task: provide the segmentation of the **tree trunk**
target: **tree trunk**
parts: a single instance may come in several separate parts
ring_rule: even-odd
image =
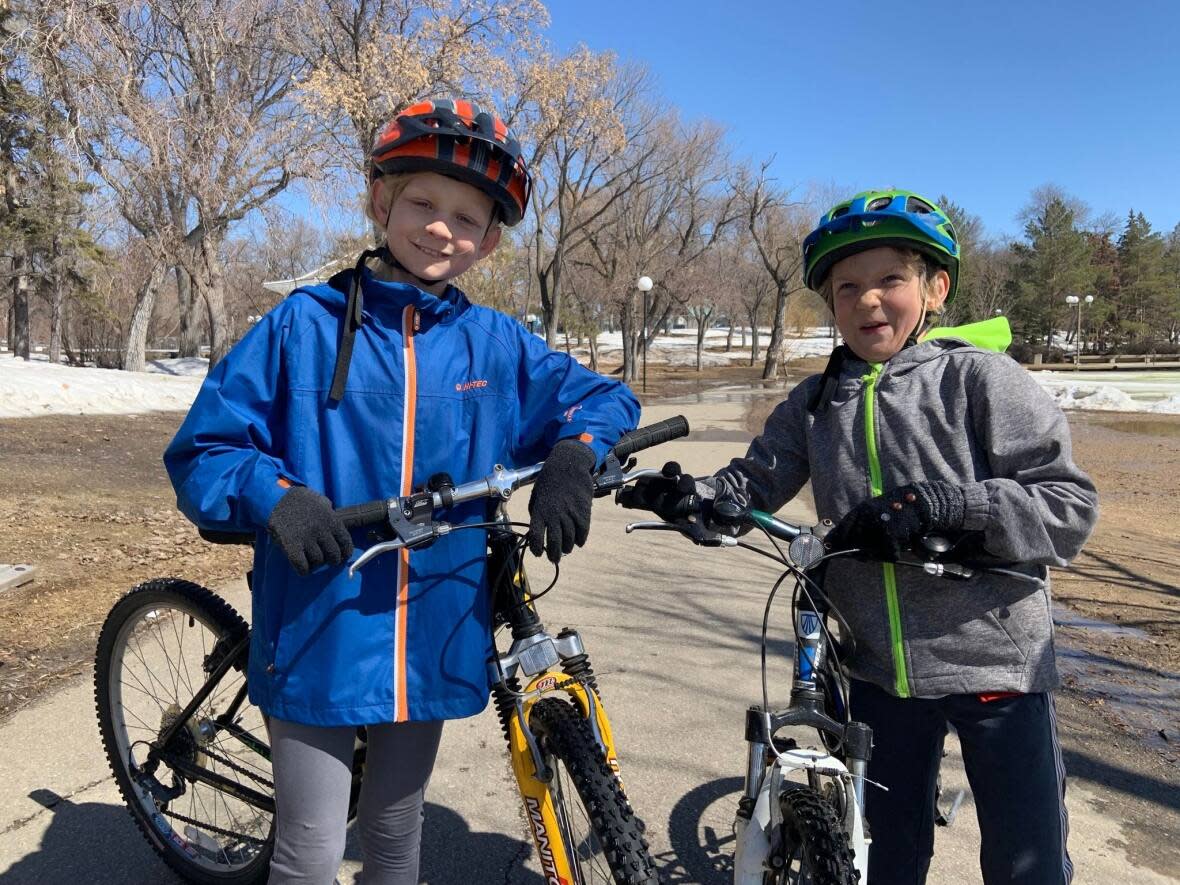
[[[122,362],[122,369],[129,371],[144,371],[147,333],[159,289],[162,284],[166,270],[161,261],[157,261],[153,266],[147,278],[137,293],[137,298],[126,340]]]
[[[763,380],[777,377],[784,333],[786,308],[789,295],[784,286],[780,286],[777,293],[774,317],[770,340],[767,347],[766,358],[762,375]]]
[[[28,281],[25,271],[27,264],[27,256],[19,251],[12,256],[13,332],[11,340],[11,348],[14,356],[30,360],[30,351],[29,306],[28,299]]]
[[[589,356],[589,367],[593,372],[598,372],[598,332],[593,332],[588,336]]]
[[[635,335],[632,318],[632,302],[628,298],[624,303],[620,316],[620,324],[622,340],[623,370],[622,379],[624,383],[631,383],[635,376]]]
[[[538,272],[537,277],[539,285],[542,314],[545,330],[546,345],[556,350],[560,310],[561,257],[560,248],[546,269]]]
[[[221,243],[220,238],[207,234],[202,240],[201,251],[201,268],[202,274],[197,286],[199,294],[207,305],[210,337],[210,370],[228,352],[230,343],[227,317],[224,302],[224,274],[219,255]]]
[[[179,325],[177,355],[181,357],[194,357],[200,355],[201,331],[198,310],[200,300],[193,283],[192,276],[187,269],[178,264],[175,269],[179,309]]]
[[[696,345],[696,370],[698,373],[702,371],[702,355],[708,318],[706,317],[698,320],[698,325]]]
[[[757,323],[756,311],[751,311],[749,316],[751,335],[751,350],[748,364],[751,366],[755,365],[758,359],[759,349],[759,335]],[[745,345],[745,331],[743,327],[743,348]]]
[[[725,352],[728,353],[732,350],[733,330],[733,323],[731,319],[728,329],[725,348]]]
[[[59,363],[61,358],[62,328],[64,293],[64,273],[62,265],[60,235],[55,234],[52,243],[52,260],[53,274],[51,280],[50,305],[50,324],[49,357],[50,362],[55,365]]]

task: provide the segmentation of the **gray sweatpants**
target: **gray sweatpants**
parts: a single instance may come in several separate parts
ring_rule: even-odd
[[[344,855],[356,727],[311,727],[270,717],[269,722],[277,809],[275,846],[268,882],[274,885],[332,885]],[[443,723],[432,721],[367,726],[368,750],[357,815],[363,862],[363,882],[367,885],[417,885],[424,793],[434,764]]]

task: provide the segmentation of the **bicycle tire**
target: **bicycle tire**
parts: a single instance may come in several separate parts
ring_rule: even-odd
[[[784,790],[780,796],[780,805],[783,817],[781,855],[782,868],[764,875],[764,885],[793,885],[800,882],[809,885],[857,885],[859,872],[854,866],[852,853],[847,836],[831,804],[812,788],[794,786]]]
[[[274,817],[215,787],[184,778],[163,761],[150,768],[136,764],[145,758],[148,744],[180,713],[215,668],[214,648],[223,653],[248,634],[248,625],[227,602],[200,585],[173,578],[149,580],[131,590],[115,604],[104,622],[96,647],[95,702],[104,750],[124,802],[142,835],[164,862],[184,880],[201,885],[253,885],[267,880],[274,836]],[[246,682],[246,656],[242,654],[180,734],[189,760],[273,798],[269,759],[251,751],[231,733],[213,725],[218,705],[233,698]],[[234,722],[266,744],[266,736],[261,713],[245,700]],[[179,794],[162,802],[149,787],[149,777],[168,791],[184,788]]]
[[[608,764],[586,720],[572,703],[556,698],[545,698],[535,703],[530,714],[529,723],[553,772],[549,790],[558,814],[562,843],[571,867],[583,884],[616,882],[620,885],[651,885],[660,881],[644,835],[644,825],[631,808],[618,778]],[[576,796],[569,794],[571,785]]]

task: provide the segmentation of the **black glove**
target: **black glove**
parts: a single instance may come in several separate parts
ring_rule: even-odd
[[[306,575],[322,564],[338,565],[346,561],[353,551],[352,539],[343,523],[335,513],[328,498],[302,486],[296,486],[284,494],[272,511],[267,523],[268,532],[282,550],[298,574]]]
[[[585,443],[565,438],[554,446],[535,482],[529,503],[530,523],[528,534],[529,550],[538,557],[544,551],[552,562],[557,563],[562,555],[572,552],[574,545],[582,546],[588,538],[594,489],[592,472],[598,462],[594,453]]]
[[[691,475],[683,473],[678,462],[668,461],[662,468],[660,477],[644,477],[618,491],[615,502],[624,508],[650,510],[667,522],[676,522],[701,511],[701,499],[696,490],[695,480]]]
[[[966,508],[964,491],[957,484],[940,481],[921,481],[891,489],[883,494],[862,502],[850,510],[826,536],[825,543],[830,551],[860,549],[870,556],[885,561],[896,561],[903,550],[924,535],[941,532],[955,532],[962,529]]]

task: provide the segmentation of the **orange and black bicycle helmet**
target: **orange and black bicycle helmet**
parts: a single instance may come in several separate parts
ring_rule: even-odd
[[[370,153],[370,180],[383,174],[431,171],[461,180],[487,193],[498,205],[502,222],[511,227],[522,219],[530,197],[531,179],[523,159],[520,145],[500,119],[473,102],[456,99],[435,99],[417,102],[402,110],[379,130]]]

